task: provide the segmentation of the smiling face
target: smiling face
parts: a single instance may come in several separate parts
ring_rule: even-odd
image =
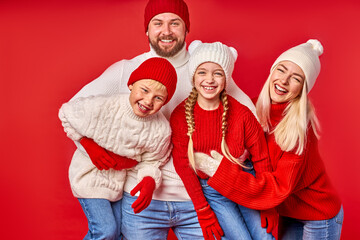
[[[153,17],[149,23],[147,35],[148,35],[149,41],[152,47],[159,56],[166,57],[171,57],[177,54],[183,47],[185,43],[186,27],[184,21],[177,15],[173,13],[162,13]]]
[[[226,77],[224,72],[220,65],[212,62],[207,62],[198,66],[195,72],[194,77],[194,85],[199,94],[197,100],[199,104],[203,109],[208,110],[216,109],[220,102],[220,93],[224,90],[226,81]]]
[[[159,87],[158,82],[153,80],[145,79],[144,80],[140,80],[129,86],[129,88],[131,91],[129,98],[130,104],[135,114],[140,117],[146,117],[154,114],[159,111],[164,104],[166,100],[168,95],[167,90],[165,86]]]
[[[305,80],[305,76],[301,68],[296,64],[292,62],[288,61],[281,61],[276,67],[272,73],[270,79],[270,96],[272,104],[284,103],[292,100],[300,96]]]

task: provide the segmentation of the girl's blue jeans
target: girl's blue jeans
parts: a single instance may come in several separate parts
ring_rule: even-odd
[[[111,202],[105,199],[90,199],[80,198],[78,199],[87,218],[88,222],[88,232],[84,238],[84,240],[104,240],[120,240],[122,236],[121,235],[121,223],[122,213],[121,209],[122,205],[121,200],[115,202]]]
[[[223,196],[214,189],[207,184],[207,180],[199,179],[201,183],[204,194],[210,206],[216,215],[218,219],[220,225],[225,235],[220,239],[225,240],[233,240],[237,239],[246,240],[274,240],[275,238],[270,234],[266,232],[266,228],[261,228],[261,223],[260,212],[256,210],[250,209],[240,205],[230,200]]]
[[[225,240],[232,240],[236,239],[247,240],[276,240],[272,234],[266,232],[266,228],[261,228],[261,221],[260,212],[240,205],[230,200],[223,196],[218,192],[207,184],[207,180],[199,179],[202,186],[203,192],[210,206],[215,213],[218,219],[220,225],[224,232],[224,236],[220,239]],[[250,169],[243,169],[244,171],[249,173],[255,176],[255,172],[251,161],[247,160],[244,164]]]

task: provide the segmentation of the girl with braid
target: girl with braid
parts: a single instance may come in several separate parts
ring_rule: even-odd
[[[251,111],[226,93],[226,87],[232,79],[231,77],[237,55],[236,50],[219,42],[211,43],[203,43],[199,41],[193,41],[189,47],[190,58],[189,63],[189,71],[192,82],[193,88],[188,98],[178,105],[171,115],[170,122],[172,130],[172,142],[174,147],[172,152],[175,169],[181,178],[194,205],[205,239],[275,239],[272,235],[266,232],[266,229],[261,227],[260,212],[243,207],[229,200],[207,185],[207,179],[214,174],[217,156],[208,157],[213,150],[223,154],[229,160],[234,163],[236,168],[251,170],[258,172],[271,171],[265,137],[260,125]],[[252,164],[248,165],[242,156],[246,148],[252,156]]]

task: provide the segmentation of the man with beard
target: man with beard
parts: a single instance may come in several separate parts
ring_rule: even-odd
[[[189,57],[186,47],[185,38],[190,29],[189,13],[186,3],[182,0],[149,0],[145,9],[145,31],[150,44],[150,51],[137,56],[130,60],[121,60],[112,65],[99,77],[82,88],[72,99],[101,94],[109,95],[119,93],[128,93],[127,83],[130,75],[139,65],[147,59],[154,57],[164,57],[175,67],[178,78],[176,91],[172,99],[161,110],[168,120],[173,109],[183,100],[187,97],[192,88],[187,66]],[[136,182],[137,176],[136,168],[127,170],[127,179],[125,185],[122,206],[122,230],[124,239],[166,239],[169,230],[171,227],[179,239],[204,239],[194,207],[180,178],[175,171],[172,159],[161,168],[162,183],[156,190],[154,180],[148,177],[139,183]],[[115,163],[113,155],[109,155],[107,151],[99,146],[90,139],[82,139],[81,144],[76,143],[79,149],[88,154],[95,165],[107,169],[114,167]],[[247,106],[255,113],[255,109],[250,99],[231,81],[229,86],[230,94],[243,104]],[[205,215],[200,224],[213,225],[213,217]],[[131,167],[134,160],[124,159],[124,167]],[[134,196],[130,195],[135,187],[141,193]],[[134,213],[135,206],[145,209],[140,212]],[[153,200],[148,207],[149,198]]]

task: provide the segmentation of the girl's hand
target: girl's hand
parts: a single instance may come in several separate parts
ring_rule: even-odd
[[[220,240],[221,238],[224,234],[215,214],[210,207],[210,205],[207,205],[206,207],[199,210],[195,210],[198,216],[199,223],[201,227],[203,234],[205,240],[213,240],[217,239]]]

